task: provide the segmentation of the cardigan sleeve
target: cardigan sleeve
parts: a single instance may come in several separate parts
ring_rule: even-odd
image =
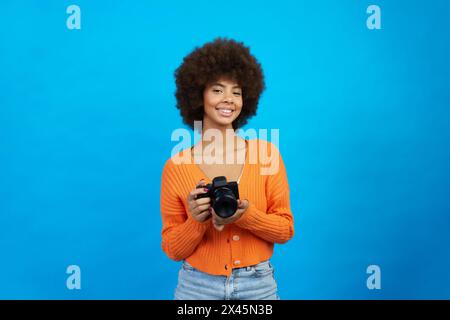
[[[175,168],[175,164],[169,159],[165,164],[162,175],[161,184],[160,206],[162,218],[162,248],[168,257],[176,261],[185,259],[193,253],[202,239],[204,234],[211,221],[200,222],[188,215],[183,204],[184,199],[180,198],[176,191],[178,186],[177,181],[179,177]]]
[[[266,212],[258,209],[255,205],[251,203],[240,219],[234,223],[238,226],[248,230],[259,237],[269,242],[276,243],[285,243],[293,237],[294,233],[294,225],[293,216],[290,207],[290,194],[286,171],[282,158],[277,148],[271,143],[271,148],[276,152],[276,156],[279,162],[278,170],[273,174],[268,176],[266,182],[266,188],[267,208]]]

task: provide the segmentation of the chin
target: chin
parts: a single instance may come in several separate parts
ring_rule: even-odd
[[[234,120],[235,119],[223,119],[216,117],[209,117],[209,122],[214,125],[223,127],[224,126],[231,125]]]
[[[215,121],[214,122],[219,124],[222,125],[231,125],[235,119],[234,116],[233,118],[225,119],[215,119]]]
[[[223,127],[232,126],[232,122],[214,121],[216,122],[213,122],[218,126]]]

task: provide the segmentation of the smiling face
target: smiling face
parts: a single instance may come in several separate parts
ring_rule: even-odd
[[[204,117],[203,121],[205,126],[221,129],[226,128],[232,128],[232,123],[239,115],[242,109],[243,104],[241,87],[235,82],[221,77],[219,80],[212,83],[206,87],[203,94],[204,108]]]

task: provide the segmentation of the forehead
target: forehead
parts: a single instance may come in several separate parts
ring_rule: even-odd
[[[223,77],[222,77],[217,80],[211,82],[211,84],[212,86],[217,85],[221,86],[236,87],[240,87],[240,86],[236,81]]]

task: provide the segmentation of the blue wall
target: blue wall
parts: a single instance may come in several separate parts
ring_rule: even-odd
[[[0,2],[0,299],[171,299],[177,279],[179,264],[168,259],[161,250],[159,199],[161,170],[176,143],[169,140],[173,130],[184,126],[175,107],[173,71],[193,48],[220,36],[232,37],[249,45],[264,67],[267,87],[256,115],[245,128],[279,128],[280,148],[287,168],[297,235],[285,245],[277,245],[273,259],[282,299],[385,299],[450,298],[450,168],[450,88],[450,29],[448,25],[449,1],[379,1],[182,1],[5,1]],[[73,264],[81,267],[81,290],[66,289],[66,267]],[[368,30],[366,8],[371,4],[380,5],[382,30]],[[66,8],[73,3],[81,7],[81,30],[68,30]],[[373,264],[380,266],[382,290],[368,290],[366,267]]]

